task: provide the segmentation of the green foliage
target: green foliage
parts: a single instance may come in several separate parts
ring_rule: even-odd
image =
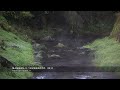
[[[23,19],[28,18],[32,18],[33,16],[30,11],[4,11],[2,12],[5,17],[9,17],[20,20]]]
[[[5,17],[1,15],[0,16],[0,23],[7,23],[7,21]]]
[[[2,38],[5,42],[6,46],[7,46],[5,51],[0,52],[1,55],[6,58],[12,62],[16,65],[32,65],[33,63],[33,52],[31,44],[20,39],[20,38],[13,34],[9,32],[9,33],[3,30],[0,30],[0,38]]]
[[[8,22],[4,16],[0,15],[0,28],[2,28],[7,31],[11,31],[12,29],[12,28],[8,23]]]
[[[31,66],[35,65],[34,60],[33,54],[33,50],[31,44],[22,40],[17,36],[14,34],[10,32],[5,31],[1,29],[0,30],[0,39],[4,40],[5,42],[6,47],[5,50],[0,49],[0,55],[4,57],[15,65],[18,66]],[[13,72],[9,71],[9,73],[7,70],[5,71],[0,72],[0,78],[27,78],[33,75],[32,74],[31,72]]]
[[[120,16],[118,16],[113,28],[112,32],[111,33],[110,37],[117,37],[117,36],[120,32]]]
[[[98,35],[102,35],[106,34],[107,35],[110,31],[111,33],[114,21],[100,20],[102,19],[96,21],[98,22],[94,23],[94,21],[90,23],[88,23],[90,24],[86,26],[85,24],[83,28],[83,33],[90,34],[88,33],[92,33]]]
[[[93,63],[97,66],[107,67],[108,66],[112,67],[117,66],[119,67],[120,65],[120,44],[119,43],[114,40],[116,39],[111,39],[107,37],[106,38],[100,39],[95,40],[94,42],[84,47],[91,48],[93,50],[95,50],[95,54],[94,52],[95,56],[95,60],[93,60]],[[116,70],[119,69],[118,67]]]
[[[32,18],[33,17],[33,13],[32,15],[30,11],[22,11],[21,10],[20,15],[19,17],[28,18]]]
[[[108,11],[109,12],[101,11],[85,11],[87,12],[83,11],[65,11],[65,12],[64,16],[66,21],[70,28],[68,32],[72,33],[70,34],[75,34],[76,36],[79,35],[109,35],[109,34],[112,30],[114,22],[114,18],[115,20],[113,13]]]
[[[32,72],[24,71],[11,71],[5,68],[1,70],[0,71],[0,79],[25,79],[29,78],[34,74]]]

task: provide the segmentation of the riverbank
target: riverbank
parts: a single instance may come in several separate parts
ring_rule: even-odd
[[[0,51],[0,56],[1,56],[16,66],[30,66],[35,65],[34,61],[33,52],[32,45],[28,42],[24,41],[14,34],[10,32],[8,32],[2,29],[0,29],[0,39],[2,42],[0,46],[1,46]],[[33,74],[32,73],[27,71],[28,72],[22,71],[24,72],[14,71],[16,72],[12,71],[8,71],[8,69],[4,69],[3,71],[2,66],[0,66],[0,70],[1,70],[0,74],[0,78],[3,79],[26,79],[30,77],[32,77]],[[8,67],[7,63],[4,63],[7,65],[3,67],[6,67],[4,68]],[[1,59],[0,59],[1,62],[3,60]],[[5,62],[7,61],[3,61]]]
[[[42,65],[46,67],[49,66],[50,66],[56,69],[52,71],[48,71],[50,70],[43,72],[36,72],[33,77],[33,79],[115,79],[119,78],[115,73],[109,72],[100,72],[96,70],[96,72],[89,68],[90,67],[95,65],[92,63],[94,59],[94,55],[91,54],[92,50],[91,50],[87,48],[82,47],[87,44],[88,41],[89,43],[89,39],[83,39],[78,38],[80,39],[68,39],[60,40],[62,39],[55,41],[37,41],[37,43],[42,44],[44,44],[46,47],[47,48],[43,50],[43,55],[42,53],[43,59],[41,60]],[[84,68],[88,69],[89,70],[84,70]]]
[[[92,43],[85,46],[87,48],[89,48],[95,51],[94,53],[95,57],[95,59],[91,62],[96,66],[98,66],[106,68],[106,70],[109,69],[113,70],[111,69],[115,67],[116,67],[115,71],[120,71],[120,67],[119,69],[120,63],[120,45],[114,38],[104,37],[106,38],[98,39],[97,39],[93,42]]]

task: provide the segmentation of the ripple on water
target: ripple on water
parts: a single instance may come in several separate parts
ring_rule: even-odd
[[[42,73],[38,75],[36,75],[38,76],[33,79],[54,79],[55,78],[54,75],[56,73],[51,72],[53,73],[45,72],[43,73]]]
[[[78,76],[74,76],[74,79],[90,79],[91,77],[92,76],[84,75],[80,75]]]

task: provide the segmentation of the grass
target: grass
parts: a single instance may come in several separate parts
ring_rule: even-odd
[[[22,71],[16,71],[17,72],[10,71],[6,69],[3,69],[2,71],[0,71],[0,79],[26,79],[32,76],[33,74],[32,72],[24,71],[22,72]],[[3,71],[4,70],[4,71]]]
[[[119,68],[120,64],[120,43],[117,42],[114,38],[110,39],[109,37],[106,37],[102,39],[98,39],[94,41],[94,42],[90,44],[85,46],[87,48],[89,48],[96,51],[94,52],[95,56],[95,59],[93,60],[93,64],[97,65],[95,66],[108,67],[106,66],[110,67],[114,67],[118,66]],[[120,68],[115,69],[117,70]]]
[[[14,34],[10,32],[5,31],[1,29],[0,30],[0,39],[3,40],[4,40],[6,48],[5,49],[7,50],[2,50],[0,47],[0,55],[2,56],[14,64],[14,65],[19,66],[30,66],[35,65],[34,62],[33,52],[32,45],[29,43],[22,40],[17,36]],[[7,79],[10,78],[10,79],[13,78],[27,78],[32,76],[32,73],[30,72],[15,72],[4,70],[5,71],[1,71],[0,74],[0,78],[6,79],[7,77]]]

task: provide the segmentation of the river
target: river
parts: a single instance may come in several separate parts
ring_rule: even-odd
[[[57,39],[52,41],[48,40],[49,41],[43,40],[36,40],[35,47],[34,45],[35,55],[35,60],[38,64],[41,58],[39,52],[41,51],[38,49],[40,46],[41,45],[45,45],[46,48],[43,49],[42,56],[43,57],[41,62],[42,64],[42,66],[46,67],[50,66],[48,67],[59,68],[52,71],[49,71],[35,72],[33,77],[31,78],[34,79],[116,79],[120,78],[120,77],[115,74],[117,73],[109,72],[104,72],[92,71],[89,67],[93,66],[92,61],[93,59],[94,61],[94,55],[91,50],[83,47],[85,44],[89,43],[92,39],[89,38],[85,39],[81,38],[83,39]],[[80,68],[82,67],[88,69],[85,71],[83,71],[85,70]]]

